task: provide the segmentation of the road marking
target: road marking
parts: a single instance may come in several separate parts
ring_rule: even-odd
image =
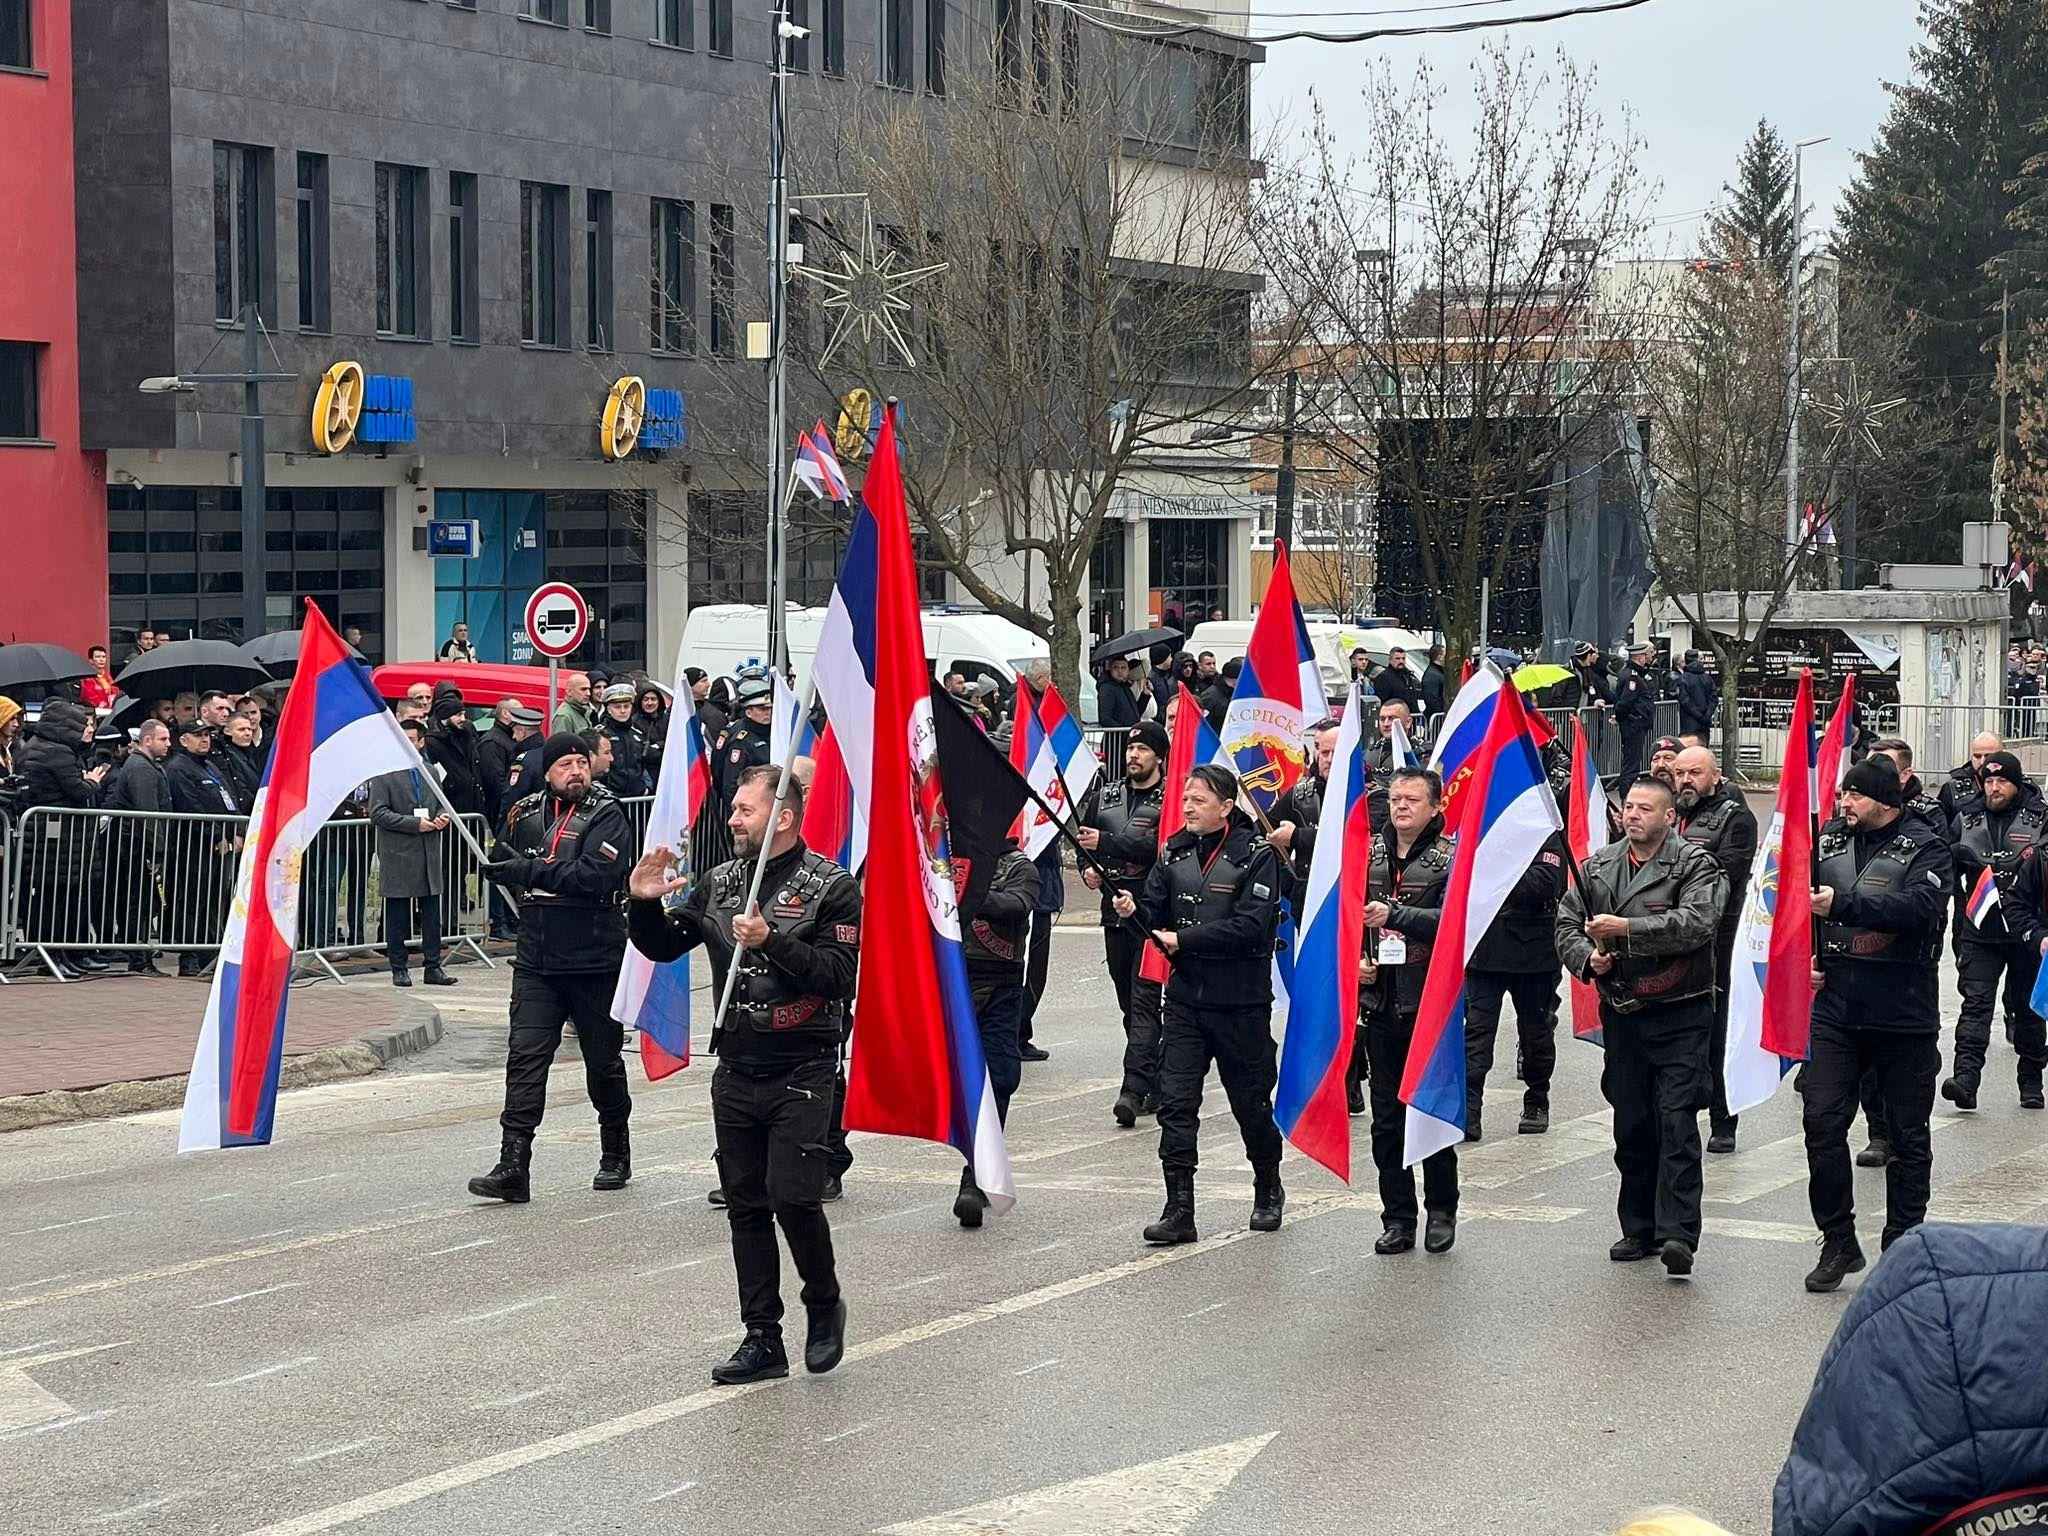
[[[573,1224],[584,1225],[608,1220],[622,1214],[617,1210],[577,1219]]]
[[[338,1179],[346,1176],[344,1172],[335,1172],[327,1174],[307,1177],[287,1182],[286,1188],[300,1187]]]
[[[556,1295],[551,1294],[515,1303],[501,1308],[459,1318],[454,1320],[457,1324],[485,1321],[516,1313],[558,1299]]]
[[[0,1434],[0,1441],[4,1441],[39,1436],[43,1434],[81,1426],[103,1420],[119,1412],[120,1408],[108,1408],[72,1416],[22,1429]]]
[[[1183,1320],[1192,1319],[1219,1310],[1229,1303],[1226,1301],[1219,1301],[1183,1314]]]
[[[9,1285],[6,1289],[10,1293],[15,1291],[26,1290],[39,1286],[52,1284],[60,1280],[66,1279],[76,1272],[61,1272],[61,1273]]]
[[[1065,1239],[1058,1239],[1033,1249],[1027,1250],[1021,1256],[1032,1256],[1052,1251],[1065,1245]]]
[[[1715,1218],[1703,1224],[1702,1237],[1728,1237],[1812,1246],[1818,1241],[1819,1233],[1809,1225],[1738,1219]]]
[[[432,1251],[426,1257],[434,1257],[445,1256],[486,1246],[494,1245],[497,1239],[483,1238]]]
[[[1561,1223],[1585,1214],[1583,1209],[1570,1207],[1534,1205],[1484,1205],[1461,1210],[1461,1217],[1471,1220],[1492,1220],[1544,1224]]]
[[[708,1388],[442,1470],[257,1529],[248,1536],[310,1536],[413,1505],[457,1489],[671,1423],[748,1395],[787,1387],[792,1377]],[[848,1365],[876,1359],[954,1332],[1028,1312],[1115,1282],[1203,1256],[1255,1236],[1247,1229],[1235,1229],[1196,1243],[1157,1249],[1125,1261],[852,1345],[843,1359]],[[1361,1209],[1378,1198],[1354,1193],[1301,1201],[1293,1220],[1295,1225],[1332,1211]],[[1188,1477],[1188,1468],[1175,1468],[1175,1489]],[[1250,1443],[1245,1463],[1271,1436]]]
[[[275,1375],[309,1364],[316,1363],[319,1357],[309,1356],[283,1362],[228,1379],[207,1383],[207,1387],[228,1387]]]
[[[492,1400],[477,1405],[477,1409],[490,1409],[495,1410],[508,1409],[562,1390],[560,1384],[551,1384],[508,1397]]]
[[[263,1241],[284,1236],[298,1229],[293,1226],[256,1235],[251,1241]]]
[[[95,1517],[93,1524],[110,1524],[137,1514],[161,1508],[187,1495],[183,1490],[119,1510],[108,1512]]]
[[[1929,1202],[1928,1220],[1954,1222],[2015,1222],[2048,1199],[2048,1189],[2043,1188],[2044,1175],[2048,1175],[2048,1143],[2004,1159],[1946,1183]],[[1958,1123],[1954,1116],[1934,1124]]]
[[[0,1302],[1,1313],[182,1276],[280,1254],[310,1250],[359,1237],[376,1235],[452,1215],[472,1213],[476,1207],[471,1204],[458,1207],[446,1207],[396,1220],[377,1222],[209,1255],[141,1271],[106,1277]]]
[[[648,1504],[656,1504],[700,1486],[697,1482],[692,1480],[652,1496],[645,1501]]]
[[[381,1437],[374,1436],[299,1456],[292,1459],[292,1466],[302,1466],[312,1464],[356,1451],[376,1443]]]
[[[903,1282],[888,1288],[892,1292],[905,1290],[933,1283],[944,1277],[947,1272],[938,1272]]]
[[[203,1310],[225,1306],[277,1293],[289,1289],[302,1287],[310,1282],[304,1281],[290,1281],[217,1299],[195,1305],[194,1310]]]
[[[24,1354],[61,1343],[60,1338],[50,1338],[26,1344],[13,1346],[0,1351],[0,1359],[13,1355]]]
[[[1115,1532],[1120,1536],[1180,1536],[1194,1525],[1276,1435],[1269,1433],[1000,1498],[966,1508],[888,1526],[876,1536],[982,1536],[999,1531],[1008,1536],[1048,1536],[1077,1530]]]
[[[1704,1204],[1741,1205],[1791,1185],[1804,1183],[1809,1176],[1803,1131],[1724,1158],[1708,1158]],[[1956,1117],[1931,1120],[1930,1133],[1940,1132],[1963,1122]]]
[[[124,1212],[114,1212],[50,1224],[30,1229],[20,1229],[7,1235],[12,1236],[37,1235],[105,1222],[120,1218],[130,1213]]]
[[[1459,1149],[1458,1172],[1461,1189],[1493,1190],[1592,1157],[1612,1154],[1611,1110],[1604,1110],[1554,1124],[1544,1137],[1516,1137]]]
[[[243,1191],[227,1191],[198,1199],[195,1203],[216,1203],[243,1197]]]
[[[819,1444],[829,1444],[858,1434],[873,1427],[873,1421],[858,1424],[848,1429],[822,1438]]]
[[[28,1374],[32,1369],[121,1347],[131,1341],[122,1340],[111,1343],[78,1347],[12,1359],[0,1364],[0,1432],[30,1432],[32,1426],[52,1427],[50,1421],[63,1420],[74,1413],[70,1404],[32,1380]]]
[[[1012,1375],[1016,1377],[1024,1377],[1052,1367],[1061,1363],[1060,1357],[1054,1357],[1030,1366],[1013,1371]]]
[[[634,1278],[646,1278],[696,1267],[708,1262],[708,1258],[698,1258],[637,1272]]]

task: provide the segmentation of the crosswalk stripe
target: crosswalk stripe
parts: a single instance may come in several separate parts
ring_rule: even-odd
[[[2015,1222],[2048,1201],[2048,1145],[2040,1145],[1940,1185],[1929,1204],[1928,1220],[1970,1222]],[[1957,1123],[1953,1118],[1935,1124]]]
[[[1792,1185],[1805,1183],[1808,1173],[1803,1131],[1747,1150],[1740,1150],[1730,1158],[1708,1157],[1706,1204],[1739,1205]],[[1930,1122],[1930,1133],[1941,1133],[1963,1122],[1957,1117],[1937,1117]]]
[[[1511,1127],[1503,1138],[1482,1143],[1475,1149],[1459,1149],[1459,1180],[1462,1188],[1495,1189],[1589,1158],[1612,1154],[1611,1110],[1604,1110],[1553,1124],[1549,1132],[1541,1137],[1515,1135]]]

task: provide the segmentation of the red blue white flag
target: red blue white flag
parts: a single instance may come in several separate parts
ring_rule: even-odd
[[[229,914],[194,1056],[181,1120],[179,1150],[187,1152],[270,1142],[285,1032],[288,987],[295,956],[303,859],[307,847],[336,807],[368,778],[402,769],[428,771],[368,677],[316,605],[306,602],[299,664],[281,710],[268,767],[251,812]]]
[[[1851,764],[1849,729],[1854,714],[1856,677],[1853,672],[1845,676],[1837,706],[1821,736],[1814,767],[1814,785],[1811,804],[1814,815],[1823,821],[1833,817],[1841,785]]]
[[[1982,869],[1967,899],[1966,913],[1973,926],[1982,928],[1986,919],[1994,907],[1999,903],[2000,897],[1994,874],[1990,867]]]
[[[1784,1074],[1807,1057],[1811,1018],[1813,810],[1812,672],[1803,669],[1787,730],[1787,747],[1775,809],[1759,843],[1733,947],[1724,1073],[1729,1109],[1738,1114],[1770,1099]]]
[[[1276,803],[1304,773],[1307,759],[1306,735],[1310,726],[1325,715],[1324,687],[1293,586],[1285,543],[1276,542],[1272,575],[1252,629],[1242,666],[1221,725],[1214,761],[1236,773],[1243,798],[1261,813],[1270,815]]]
[[[852,789],[833,726],[828,722],[816,742],[813,776],[806,795],[802,834],[807,846],[857,875],[863,862],[853,846],[854,816]]]
[[[1037,717],[1050,743],[1068,799],[1078,805],[1103,771],[1100,759],[1088,743],[1085,732],[1069,710],[1055,686],[1049,682],[1038,702]]]
[[[1440,807],[1446,833],[1456,836],[1464,809],[1463,795],[1481,746],[1486,741],[1500,694],[1502,674],[1490,659],[1482,659],[1471,671],[1444,716],[1427,767],[1439,775],[1443,788]]]
[[[1487,735],[1472,760],[1463,825],[1457,837],[1442,908],[1400,1090],[1406,1113],[1404,1162],[1411,1166],[1463,1139],[1466,1110],[1466,1046],[1464,976],[1470,958],[1510,892],[1553,834],[1561,829],[1559,812],[1523,702],[1512,681],[1500,679]]]
[[[796,475],[819,499],[842,503],[852,500],[848,482],[832,448],[830,435],[821,420],[812,432],[800,433],[793,469]]]
[[[1016,678],[1009,756],[1011,765],[1041,799],[1056,812],[1066,811],[1058,761],[1051,738],[1041,722],[1028,684],[1021,674]],[[1036,802],[1026,800],[1012,834],[1026,856],[1036,859],[1059,835],[1059,821]]]
[[[1605,789],[1593,765],[1593,751],[1583,724],[1576,716],[1572,719],[1573,737],[1571,769],[1565,825],[1567,846],[1580,866],[1609,840],[1609,819]],[[1604,1045],[1597,985],[1568,976],[1574,1038]]]
[[[1358,998],[1371,837],[1367,811],[1368,774],[1360,692],[1354,682],[1343,712],[1322,803],[1321,831],[1311,857],[1275,1095],[1274,1117],[1283,1135],[1304,1154],[1349,1183],[1351,1142],[1345,1083],[1358,1018]]]
[[[875,927],[877,941],[862,945],[858,978],[859,1028],[851,1059],[844,1120],[846,1127],[950,1144],[965,1157],[993,1210],[1014,1204],[1014,1187],[966,976],[923,642],[917,584],[899,467],[893,413],[888,413],[878,435],[832,607],[854,617],[839,640],[857,648],[852,659],[817,654],[817,677],[864,677],[870,702],[864,718],[853,705],[858,693],[827,694],[831,721],[845,742],[866,737],[869,791],[864,923]]]
[[[690,1058],[690,957],[656,964],[629,944],[625,952],[610,1009],[612,1018],[640,1031],[640,1055],[648,1080],[657,1081],[688,1065]],[[645,854],[663,846],[687,860],[692,844],[692,831],[709,797],[709,767],[701,723],[694,709],[680,704],[691,697],[679,656],[674,697],[679,703],[670,712],[660,772],[640,850]],[[700,878],[709,871],[694,871]]]

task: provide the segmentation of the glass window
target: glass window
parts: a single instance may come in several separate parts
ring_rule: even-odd
[[[995,0],[995,39],[993,53],[997,84],[1003,100],[1014,105],[1021,96],[1022,56],[1023,0]]]
[[[1125,49],[1121,63],[1128,97],[1134,105],[1132,136],[1148,141],[1198,151],[1248,151],[1248,122],[1245,62],[1189,47],[1142,42]]]
[[[707,0],[708,8],[707,16],[709,33],[707,50],[714,56],[728,58],[733,56],[733,25],[732,0]]]
[[[584,26],[587,31],[608,35],[612,32],[612,0],[584,0]]]
[[[788,40],[785,56],[789,69],[796,72],[808,72],[810,60],[810,39],[806,36]],[[783,0],[788,19],[793,26],[808,30],[810,26],[809,13],[809,0]]]
[[[733,209],[727,205],[711,204],[710,210],[710,350],[714,356],[729,357],[735,352],[735,222]]]
[[[650,329],[652,350],[694,356],[696,345],[696,262],[694,204],[657,197],[650,205]]]
[[[656,41],[670,46],[687,49],[694,47],[694,0],[658,0],[656,15]]]
[[[1131,627],[1125,621],[1126,539],[1128,526],[1121,521],[1104,520],[1100,525],[1089,563],[1089,626],[1092,639],[1098,642],[1123,634]]]
[[[479,341],[478,266],[478,180],[474,173],[451,172],[448,179],[449,225],[450,337],[456,341],[473,342]]]
[[[844,76],[844,0],[821,0],[821,67],[824,73],[834,76]]]
[[[37,343],[0,341],[0,439],[40,440],[39,367],[42,345]]]
[[[523,14],[531,19],[563,26],[568,24],[569,6],[570,0],[524,0]]]
[[[1225,518],[1182,518],[1147,521],[1151,596],[1162,624],[1186,630],[1216,608],[1229,609],[1225,552],[1225,532],[1234,525]]]
[[[887,85],[907,90],[913,85],[911,0],[879,0],[880,82]]]
[[[0,67],[26,69],[34,68],[33,43],[30,12],[33,0],[0,0]]]
[[[254,306],[265,319],[275,315],[274,214],[272,203],[272,151],[268,148],[216,141],[214,149],[213,223],[216,320],[236,323],[245,308]]]
[[[945,28],[947,0],[925,0],[925,55],[926,89],[931,95],[945,94],[945,53],[946,43]]]
[[[645,493],[635,492],[442,491],[436,496],[436,517],[477,519],[483,554],[476,560],[436,560],[436,632],[445,634],[455,621],[468,622],[480,660],[524,664],[538,661],[520,628],[526,598],[542,580],[557,579],[574,583],[592,606],[590,638],[565,664],[641,668],[646,662]]]
[[[296,156],[296,220],[298,325],[302,331],[326,333],[331,330],[331,306],[329,260],[328,158],[324,155],[302,152]]]
[[[585,263],[586,344],[592,351],[613,351],[617,345],[614,329],[613,230],[612,193],[591,189],[586,191]]]
[[[532,344],[555,347],[564,345],[568,332],[569,266],[568,188],[558,185],[524,182],[520,183],[521,221],[522,340]]]
[[[431,336],[430,286],[428,280],[428,172],[418,167],[379,163],[375,167],[375,265],[377,330],[381,335],[420,338]]]

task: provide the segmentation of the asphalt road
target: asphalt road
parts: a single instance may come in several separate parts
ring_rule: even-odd
[[[1360,1120],[1358,1193],[1290,1155],[1288,1220],[1277,1235],[1248,1234],[1249,1174],[1218,1089],[1208,1098],[1197,1246],[1147,1251],[1137,1234],[1161,1203],[1152,1130],[1119,1131],[1109,1117],[1120,1047],[1094,932],[1061,931],[1039,1034],[1054,1059],[1029,1068],[1010,1123],[1021,1204],[974,1234],[949,1218],[958,1164],[943,1148],[859,1136],[845,1201],[831,1209],[854,1346],[834,1375],[712,1390],[706,1372],[739,1335],[725,1221],[704,1203],[711,1141],[702,1068],[635,1090],[636,1179],[619,1195],[590,1191],[596,1135],[573,1054],[557,1071],[528,1207],[484,1205],[462,1187],[495,1153],[506,973],[463,968],[445,1043],[393,1072],[286,1095],[272,1148],[178,1160],[170,1113],[0,1137],[0,1530],[274,1533],[635,1532],[919,1533],[1598,1532],[1646,1503],[1679,1501],[1746,1533],[1766,1530],[1770,1488],[1819,1355],[1853,1291],[1809,1297],[1799,1283],[1815,1256],[1791,1093],[1745,1120],[1739,1154],[1709,1160],[1707,1232],[1693,1280],[1608,1262],[1614,1181],[1594,1048],[1565,1043],[1549,1136],[1512,1135],[1512,1080],[1488,1088],[1497,1130],[1463,1158],[1465,1215],[1451,1255],[1375,1258],[1376,1206]],[[1937,1216],[2022,1221],[2048,1201],[2048,1117],[2019,1112],[2002,1041],[1979,1114],[1937,1113]],[[1861,1227],[1874,1255],[1883,1175],[1861,1173]]]

